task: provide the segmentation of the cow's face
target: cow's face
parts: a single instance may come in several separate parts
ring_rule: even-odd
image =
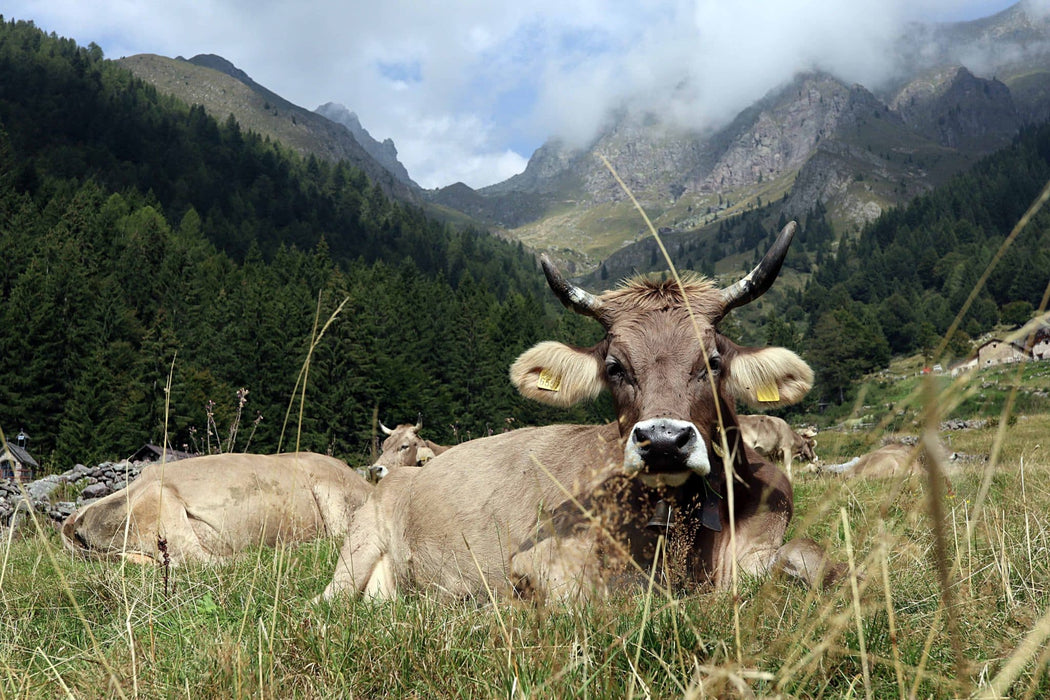
[[[381,430],[387,436],[382,444],[381,452],[375,463],[368,468],[374,478],[381,479],[386,476],[391,468],[406,466],[420,466],[429,458],[434,456],[434,452],[428,447],[426,443],[417,433],[421,425],[402,424],[393,429],[388,428],[380,423]]]
[[[808,462],[813,462],[817,461],[817,457],[815,453],[816,440],[811,435],[805,434],[800,434],[800,443],[796,452],[796,456]]]
[[[525,397],[564,407],[608,389],[613,395],[624,452],[624,468],[630,473],[643,472],[667,475],[708,474],[721,447],[720,428],[735,424],[733,397],[766,407],[798,402],[812,386],[812,370],[792,352],[782,348],[741,348],[716,332],[716,324],[736,300],[726,298],[727,293],[701,278],[662,282],[636,281],[597,297],[565,283],[545,261],[552,288],[573,307],[600,320],[608,331],[606,337],[593,348],[583,349],[546,341],[525,352],[511,368],[511,379]]]

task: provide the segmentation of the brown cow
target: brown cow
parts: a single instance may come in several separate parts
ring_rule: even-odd
[[[204,456],[148,466],[128,487],[77,510],[63,523],[62,540],[69,550],[83,555],[110,558],[125,557],[138,563],[161,562],[166,556],[173,566],[190,561],[213,563],[228,559],[250,546],[301,542],[320,537],[346,535],[353,513],[367,498],[374,487],[339,459],[305,452],[276,455],[228,454]]]
[[[724,291],[696,276],[677,282],[636,281],[596,297],[566,282],[546,257],[541,258],[549,283],[563,303],[602,322],[608,335],[590,350],[546,341],[525,352],[511,367],[512,380],[524,396],[563,407],[595,396],[606,387],[611,391],[619,420],[606,426],[561,425],[524,429],[456,445],[421,470],[381,483],[352,526],[324,599],[347,591],[392,598],[405,585],[459,596],[506,590],[563,597],[588,596],[634,581],[656,564],[659,538],[666,535],[668,583],[730,585],[734,560],[745,574],[758,574],[780,566],[816,585],[826,569],[823,553],[811,542],[782,543],[793,509],[791,485],[781,471],[741,444],[732,399],[774,406],[798,402],[810,388],[813,371],[793,353],[783,348],[744,349],[717,333],[715,326],[728,311],[763,294],[774,280],[797,226],[787,225],[770,252],[750,274]]]
[[[737,415],[742,438],[746,444],[760,454],[776,462],[783,462],[788,478],[792,479],[792,463],[794,458],[800,458],[808,462],[816,462],[814,433],[808,431],[804,434],[796,433],[787,422],[778,417],[765,415]]]
[[[448,447],[439,445],[431,441],[421,438],[418,433],[422,426],[421,421],[416,424],[400,424],[395,429],[391,429],[380,423],[380,429],[387,437],[382,443],[381,452],[375,463],[369,467],[370,474],[376,481],[384,478],[392,468],[408,466],[421,466],[434,457],[446,451]]]

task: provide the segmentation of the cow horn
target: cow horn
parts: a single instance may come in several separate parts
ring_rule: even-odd
[[[564,278],[549,257],[545,254],[541,254],[540,261],[549,285],[563,305],[572,309],[577,313],[595,318],[603,323],[604,305],[600,298],[573,284]]]
[[[776,279],[798,226],[793,220],[783,228],[773,245],[755,268],[744,277],[732,285],[722,290],[723,316],[734,308],[747,304],[765,293]]]
[[[380,421],[379,426],[381,430],[384,434],[388,436],[392,435],[394,431],[388,428]]]
[[[423,425],[422,417],[421,413],[417,413],[417,422],[414,429],[417,434],[421,429]]]

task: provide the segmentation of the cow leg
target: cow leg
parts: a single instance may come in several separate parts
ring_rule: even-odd
[[[320,600],[330,600],[341,595],[355,595],[360,593],[381,598],[393,598],[396,591],[390,566],[377,545],[360,547],[355,545],[354,540],[348,536],[342,546],[331,582],[320,596]],[[375,582],[371,581],[381,564],[382,568]]]
[[[325,589],[320,598],[327,601],[344,594],[354,595],[362,593],[368,596],[383,599],[392,599],[396,597],[396,576],[388,554],[381,545],[380,534],[377,529],[376,509],[367,503],[357,513],[350,531],[345,540],[331,581]]]
[[[754,517],[737,522],[736,543],[736,564],[738,573],[745,575],[758,577],[767,575],[776,565],[789,518],[786,513],[768,513],[763,516]],[[719,588],[728,588],[732,581],[732,558],[734,553],[728,531],[722,533],[720,562],[716,569],[715,582]]]
[[[364,591],[364,595],[369,598],[376,598],[386,600],[391,600],[397,597],[396,580],[389,555],[383,553],[373,567]]]
[[[511,578],[516,590],[523,598],[543,600],[584,601],[595,595],[601,596],[607,594],[605,583],[601,575],[601,566],[596,553],[593,537],[581,535],[567,538],[550,537],[513,556],[511,560]]]
[[[737,559],[738,572],[744,575],[758,577],[766,575],[773,565],[778,551],[776,545],[771,543],[753,543],[748,545],[740,547]],[[727,566],[725,570],[726,576],[719,581],[723,585],[727,584],[730,580],[731,569]]]
[[[799,537],[783,544],[783,534],[786,528],[780,525],[781,518],[769,518],[763,520],[767,528],[754,528],[750,523],[741,527],[738,533],[738,550],[737,563],[739,572],[747,575],[760,576],[773,572],[782,572],[800,580],[812,588],[826,587],[838,582],[848,573],[848,568],[828,557],[823,548],[811,539]],[[728,587],[731,580],[730,549],[727,537],[724,558],[715,582],[720,587]],[[754,532],[762,533],[755,537]]]

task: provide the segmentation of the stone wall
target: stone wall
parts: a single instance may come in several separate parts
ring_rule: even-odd
[[[50,521],[60,523],[80,506],[119,490],[135,479],[150,462],[105,462],[92,468],[79,464],[62,474],[47,476],[27,484],[22,484],[6,479],[0,479],[0,525],[21,525],[30,506],[39,515]]]

